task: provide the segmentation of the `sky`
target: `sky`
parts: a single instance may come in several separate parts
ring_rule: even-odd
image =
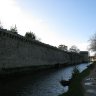
[[[10,29],[10,27],[15,25],[16,24],[18,31],[19,34],[24,35],[25,35],[26,32],[31,31],[35,33],[36,35],[41,41],[42,42],[49,44],[53,46],[57,46],[61,44],[67,45],[69,49],[72,45],[76,45],[81,51],[88,50],[89,40],[92,35],[96,32],[96,0],[0,0],[0,20],[4,28]]]

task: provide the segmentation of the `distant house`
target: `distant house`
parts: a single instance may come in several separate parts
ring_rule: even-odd
[[[81,57],[82,55],[83,62],[89,62],[89,55],[88,51],[80,51]]]
[[[89,59],[90,57],[90,61],[96,61],[96,56],[90,56]]]

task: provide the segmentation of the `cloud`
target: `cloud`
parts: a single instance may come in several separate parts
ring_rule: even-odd
[[[69,39],[72,37],[67,38],[69,37],[64,36],[60,36],[58,32],[56,32],[56,29],[52,29],[51,26],[51,24],[49,25],[47,20],[42,19],[44,18],[39,18],[39,15],[38,18],[33,16],[32,14],[28,13],[25,12],[21,6],[19,6],[17,0],[0,0],[0,18],[2,25],[3,23],[4,28],[5,28],[9,29],[11,26],[16,24],[19,32],[19,34],[23,35],[26,33],[24,32],[30,31],[34,32],[40,39],[41,37],[41,41],[48,44],[52,45],[57,46],[61,44],[64,44],[68,46],[69,47],[73,46],[71,45],[76,45],[79,49],[84,50],[86,50],[87,43],[83,43],[81,44],[80,42],[80,44]]]
[[[0,18],[1,22],[5,28],[9,29],[10,27],[11,26],[16,24],[19,32],[20,34],[24,35],[25,33],[26,32],[31,30],[32,31],[39,37],[40,37],[43,42],[52,44],[53,45],[57,45],[58,40],[57,42],[58,38],[59,39],[55,32],[52,31],[47,22],[47,21],[44,20],[40,18],[33,17],[32,14],[29,14],[25,13],[23,9],[19,6],[18,7],[18,2],[17,4],[16,0],[0,0]]]
[[[0,0],[0,18],[4,25],[4,26],[8,27],[8,25],[11,25],[17,23],[16,21],[17,21],[20,13],[20,9],[16,6],[15,0]]]
[[[83,43],[77,44],[78,48],[82,51],[85,51],[83,50],[88,51],[88,47],[87,46],[89,45],[88,42]]]

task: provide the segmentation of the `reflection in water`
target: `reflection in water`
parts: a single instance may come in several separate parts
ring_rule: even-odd
[[[85,85],[92,86],[96,85],[95,83],[91,82],[86,82]]]
[[[88,88],[87,93],[90,93],[90,96],[96,96],[96,91],[91,89],[89,89]]]
[[[62,79],[67,80],[71,78],[73,68],[75,67],[73,66],[69,67],[60,69],[56,70],[58,69],[52,69],[44,71],[41,71],[37,73],[25,76],[14,78],[13,78],[10,80],[4,80],[0,82],[0,89],[1,89],[0,93],[3,94],[0,96],[58,96],[58,95],[63,93],[67,91],[68,90],[68,86],[64,87],[60,84],[60,80]],[[86,63],[87,64],[83,64],[77,65],[77,66],[81,73],[84,69],[86,69],[88,64]]]

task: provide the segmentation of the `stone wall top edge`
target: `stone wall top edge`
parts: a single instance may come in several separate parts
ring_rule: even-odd
[[[68,53],[68,54],[77,54],[80,55],[79,53],[76,53],[76,52],[67,52],[67,51],[63,51],[63,50],[59,49],[57,47],[54,47],[55,46],[49,45],[49,44],[45,44],[45,43],[36,40],[31,40],[24,37],[25,37],[17,33],[17,34],[12,33],[12,32],[6,29],[0,29],[0,31],[1,33],[8,34],[12,36],[15,36],[16,38],[19,38],[18,40],[20,39],[20,40],[26,40],[27,42],[32,42],[32,43],[35,43],[36,45],[43,46],[48,48],[51,48],[51,49],[57,50],[65,53]],[[20,38],[21,38],[21,39]]]
[[[36,44],[39,45],[49,48],[57,50],[62,52],[66,52],[65,51],[58,49],[58,48],[48,44],[46,44],[36,40],[32,40],[28,39],[21,35],[17,33],[18,34],[15,34],[10,31],[6,29],[0,29],[0,31],[3,35],[4,32],[4,34],[8,34],[12,36],[16,36],[15,37],[20,39],[21,37],[21,41],[23,39]]]

